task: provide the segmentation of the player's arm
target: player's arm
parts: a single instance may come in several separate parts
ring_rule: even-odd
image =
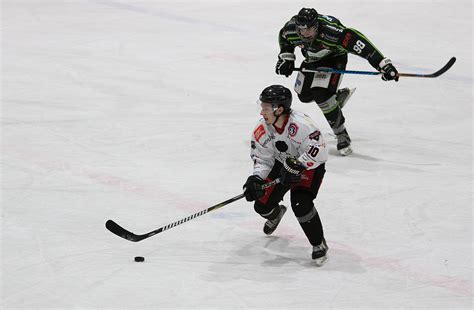
[[[248,177],[246,182],[243,187],[245,197],[247,201],[254,201],[263,196],[265,192],[262,186],[265,182],[264,180],[268,175],[274,164],[274,151],[261,143],[260,142],[266,141],[267,135],[265,132],[263,125],[259,125],[254,131],[252,136],[251,145],[250,156],[254,164],[253,169],[253,173]]]
[[[251,143],[251,147],[250,156],[254,164],[253,169],[253,175],[256,175],[263,179],[267,177],[273,166],[275,161],[274,154],[273,150],[263,146],[258,142],[252,139]]]
[[[291,42],[288,36],[286,26],[286,24],[279,32],[278,38],[280,50],[280,54],[283,53],[294,53],[295,47]]]
[[[317,168],[320,165],[328,160],[328,152],[326,144],[319,130],[315,130],[304,139],[300,147],[303,151],[298,159],[306,168],[308,170]]]
[[[392,63],[390,59],[384,57],[384,56],[366,36],[361,33],[357,30],[352,28],[345,28],[345,29],[341,36],[341,41],[338,43],[346,50],[351,53],[367,59],[370,64],[377,70],[383,73],[382,78],[385,80],[398,80],[397,76],[398,72]]]
[[[295,66],[294,64],[296,58],[294,53],[295,47],[291,42],[286,30],[286,25],[279,31],[279,40],[280,52],[278,56],[278,60],[275,68],[275,72],[280,75],[284,75],[287,77],[291,75]]]
[[[280,181],[282,185],[291,185],[292,183],[296,183],[300,181],[303,171],[317,168],[320,165],[327,161],[328,157],[328,152],[324,141],[319,130],[316,130],[305,137],[299,149],[303,151],[298,158],[289,157],[286,160],[280,174]]]
[[[341,41],[340,43],[344,49],[345,49],[350,53],[357,55],[366,59],[374,68],[378,69],[380,63],[384,57],[383,55],[368,38],[358,31],[352,28],[346,28],[341,36]]]

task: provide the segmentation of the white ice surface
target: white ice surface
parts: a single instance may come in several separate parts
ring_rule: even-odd
[[[373,309],[392,308],[415,309],[471,309],[473,305],[472,184],[472,2],[467,0],[411,1],[264,1],[2,0],[2,198],[2,226],[1,309],[160,309],[164,308]],[[335,155],[335,141],[318,107],[294,100],[294,108],[309,113],[323,130],[332,147],[327,173],[316,202],[330,250],[328,264],[318,269],[311,262],[309,245],[292,212],[288,212],[274,236],[266,237],[261,231],[263,220],[254,212],[251,204],[241,200],[139,243],[127,242],[104,229],[105,220],[112,219],[136,233],[148,232],[239,194],[252,165],[249,156],[249,136],[259,114],[255,102],[261,89],[276,82],[292,88],[294,80],[273,74],[278,49],[277,32],[286,20],[304,6],[315,6],[322,13],[333,15],[367,35],[401,72],[430,72],[442,66],[452,55],[458,58],[453,68],[438,79],[406,78],[387,84],[378,77],[346,75],[342,85],[359,88],[345,109],[347,127],[353,139],[354,154],[347,158]],[[348,69],[373,70],[366,61],[351,54]],[[132,262],[136,255],[146,256],[146,263]]]

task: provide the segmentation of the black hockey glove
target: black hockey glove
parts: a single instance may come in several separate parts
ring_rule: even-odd
[[[398,72],[396,68],[393,65],[390,59],[386,58],[380,62],[379,66],[379,70],[382,74],[382,78],[384,81],[388,81],[393,80],[398,81]]]
[[[290,186],[291,184],[298,183],[301,179],[301,173],[306,169],[296,158],[292,157],[288,157],[285,161],[284,165],[281,169],[280,174],[280,183],[284,186]]]
[[[249,176],[246,182],[243,187],[244,191],[244,194],[247,201],[254,201],[261,197],[265,195],[265,190],[261,186],[265,183],[263,179],[262,180],[259,176],[253,175]]]
[[[288,78],[292,73],[295,67],[295,55],[292,53],[280,53],[278,57],[278,61],[276,65],[276,73],[279,75],[284,75]]]

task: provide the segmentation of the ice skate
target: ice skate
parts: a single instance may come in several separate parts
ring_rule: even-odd
[[[352,152],[351,144],[351,140],[348,134],[346,129],[344,129],[344,131],[339,134],[335,135],[337,136],[337,149],[342,156],[346,156],[351,154]]]
[[[285,206],[281,205],[279,205],[280,209],[280,212],[276,218],[272,220],[267,220],[265,223],[263,230],[266,235],[270,235],[275,231],[279,224],[287,209]]]
[[[328,246],[327,245],[325,239],[323,239],[320,245],[316,246],[313,246],[312,258],[315,262],[318,267],[320,267],[323,265],[324,265],[328,258],[327,257]]]
[[[340,108],[342,109],[346,104],[349,100],[351,96],[352,96],[356,89],[357,88],[354,88],[350,89],[346,87],[347,88],[343,88],[337,91],[336,96],[336,101],[337,101]]]

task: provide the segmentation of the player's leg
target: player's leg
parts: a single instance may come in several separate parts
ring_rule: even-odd
[[[338,140],[337,145],[338,151],[343,155],[349,155],[352,151],[350,138],[345,127],[345,119],[341,109],[347,102],[352,94],[356,90],[347,88],[337,91],[342,79],[342,74],[321,72],[316,73],[304,72],[300,72],[295,83],[295,89],[301,102],[308,102],[315,101],[327,120]],[[312,63],[302,63],[301,67],[313,70],[320,68],[324,68],[345,69],[347,61],[347,55],[344,55]]]
[[[304,171],[305,175],[299,183],[292,187],[291,192],[291,203],[292,209],[298,221],[310,243],[313,247],[312,257],[318,266],[323,265],[327,259],[326,255],[328,248],[324,236],[323,226],[319,214],[314,205],[314,201],[317,195],[325,173],[325,169],[324,164],[315,169]]]
[[[282,201],[285,194],[289,189],[285,187],[280,184],[274,186],[267,189],[265,195],[259,199],[255,201],[254,210],[264,218],[268,220],[265,222],[263,230],[265,234],[269,235],[273,233],[276,229],[286,211],[286,207],[279,204]],[[279,162],[275,160],[275,164],[269,175],[265,181],[271,181],[277,178],[283,165]]]

